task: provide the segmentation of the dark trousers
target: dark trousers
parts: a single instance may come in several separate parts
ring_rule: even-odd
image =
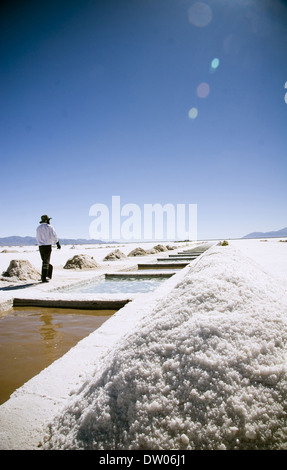
[[[50,245],[41,245],[43,246],[39,246],[39,249],[42,261],[42,280],[46,280],[45,279],[48,273],[50,262],[51,254],[52,250],[52,246]]]

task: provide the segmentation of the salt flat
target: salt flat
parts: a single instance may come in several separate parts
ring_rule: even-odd
[[[42,449],[286,449],[287,432],[286,413],[287,276],[286,259],[287,244],[273,238],[265,242],[258,240],[230,240],[228,246],[214,246],[189,266],[171,278],[156,293],[142,294],[116,314],[99,329],[83,340],[68,353],[13,394],[10,400],[0,407],[1,437],[2,448],[36,448],[40,442]]]

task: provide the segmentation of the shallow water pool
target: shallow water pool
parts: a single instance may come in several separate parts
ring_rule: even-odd
[[[164,282],[169,277],[169,275],[156,277],[157,276],[111,276],[104,278],[76,287],[69,289],[69,292],[78,293],[99,293],[103,294],[124,293],[141,293],[152,292]]]
[[[4,403],[14,391],[56,360],[62,356],[82,339],[98,328],[113,314],[116,310],[79,310],[30,307],[24,308],[14,308],[10,314],[0,318],[0,404]]]

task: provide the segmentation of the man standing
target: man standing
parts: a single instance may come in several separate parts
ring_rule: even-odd
[[[36,239],[39,246],[39,249],[42,261],[42,274],[41,278],[42,282],[48,282],[47,277],[52,277],[52,265],[50,265],[50,260],[52,249],[52,244],[56,244],[58,249],[61,249],[60,243],[59,243],[57,235],[54,229],[50,224],[51,219],[46,215],[42,215],[41,219],[40,224],[37,228],[36,235]]]

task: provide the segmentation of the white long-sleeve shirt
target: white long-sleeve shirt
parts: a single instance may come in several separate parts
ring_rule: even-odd
[[[50,245],[54,244],[58,242],[58,238],[56,233],[53,227],[49,224],[45,223],[41,223],[37,228],[36,233],[36,238],[38,245]]]

